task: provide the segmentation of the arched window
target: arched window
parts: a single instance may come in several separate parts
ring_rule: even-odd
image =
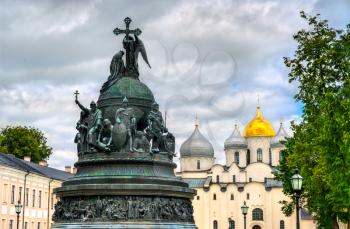
[[[200,160],[197,160],[197,169],[200,169]]]
[[[284,220],[280,220],[280,229],[285,229],[285,224]]]
[[[247,163],[248,166],[250,163],[250,151],[248,148],[246,157]]]
[[[272,165],[272,155],[271,148],[269,148],[269,165]]]
[[[217,220],[214,220],[213,223],[213,229],[218,229],[218,224]]]
[[[216,200],[216,194],[213,194],[213,200]]]
[[[283,159],[283,151],[281,151],[283,150],[279,151],[279,161],[281,162]]]
[[[258,208],[255,208],[252,212],[252,218],[253,220],[257,220],[262,221],[263,219],[263,213],[262,209]]]
[[[234,194],[231,194],[230,196],[230,200],[234,200]]]
[[[252,229],[260,229],[262,228],[258,225],[254,225]]]
[[[257,162],[262,162],[263,161],[263,157],[262,150],[260,147],[257,151]]]
[[[220,176],[218,174],[216,177],[216,182],[219,183],[220,181]]]
[[[231,219],[229,219],[229,229],[235,229],[235,221]]]
[[[234,160],[237,165],[239,165],[239,153],[237,150],[234,155]]]

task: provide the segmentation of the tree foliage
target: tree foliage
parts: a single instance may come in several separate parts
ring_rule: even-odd
[[[309,16],[301,11],[301,17],[308,21],[309,28],[301,30],[294,35],[294,39],[299,43],[293,58],[284,57],[285,65],[290,69],[289,82],[298,82],[298,91],[295,96],[296,100],[302,102],[303,106],[302,121],[298,124],[292,123],[293,136],[285,142],[284,160],[280,163],[276,177],[284,182],[284,193],[292,197],[292,190],[290,181],[294,168],[298,167],[304,180],[302,199],[303,205],[311,211],[316,218],[320,228],[332,228],[338,220],[349,223],[350,217],[350,23],[344,31],[331,28],[326,20],[321,20],[319,15]],[[282,208],[285,214],[291,214],[295,203],[284,202]]]
[[[0,131],[0,152],[10,153],[14,155],[19,158],[23,158],[25,156],[30,156],[32,161],[37,163],[41,160],[47,160],[52,153],[52,148],[47,145],[47,140],[43,133],[39,130],[35,128],[22,126],[17,126],[13,127],[9,126],[4,128]]]

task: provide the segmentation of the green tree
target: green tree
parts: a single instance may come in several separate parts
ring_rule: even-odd
[[[282,180],[285,194],[292,196],[292,190],[290,180],[294,169],[298,167],[304,179],[304,191],[302,197],[302,204],[313,213],[317,220],[319,228],[338,228],[337,219],[344,222],[350,222],[350,25],[343,31],[331,28],[326,20],[321,20],[319,15],[309,16],[301,11],[301,17],[308,21],[309,28],[301,30],[294,35],[294,39],[299,43],[293,58],[284,57],[285,65],[290,69],[289,78],[290,83],[296,81],[298,85],[298,91],[294,98],[303,104],[302,122],[298,124],[292,123],[293,136],[285,142],[284,158],[281,162],[276,173],[276,178]],[[290,215],[294,207],[294,202],[283,202],[282,209],[286,215]]]
[[[6,153],[10,153],[14,155],[19,158],[23,158],[25,156],[30,156],[32,161],[37,163],[41,160],[47,160],[52,153],[52,148],[47,145],[47,140],[43,133],[39,130],[35,128],[22,126],[10,126],[3,128],[0,132],[0,151]]]

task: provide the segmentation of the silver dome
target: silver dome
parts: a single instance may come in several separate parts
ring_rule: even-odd
[[[287,136],[288,138],[289,136],[285,130],[283,126],[283,124],[281,121],[280,126],[280,127],[276,135],[271,140],[271,144],[270,142],[271,147],[279,147],[283,146],[281,142],[281,141],[286,140]]]
[[[231,135],[225,140],[224,145],[225,149],[230,148],[247,148],[247,143],[244,137],[243,138],[240,132],[237,124],[236,123],[235,128]]]
[[[202,157],[213,157],[214,155],[214,150],[212,144],[201,134],[199,130],[198,125],[196,125],[194,130],[190,137],[183,143],[182,144],[180,148],[180,156],[183,157],[199,156]]]

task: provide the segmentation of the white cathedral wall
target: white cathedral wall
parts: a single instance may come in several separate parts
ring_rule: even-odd
[[[216,164],[212,167],[211,171],[210,171],[212,175],[212,181],[213,183],[217,183],[217,176],[219,176],[219,179],[221,183],[233,183],[233,176],[235,176],[235,182],[248,182],[246,170],[242,170],[234,163],[226,170],[224,170],[224,168],[222,165]]]
[[[239,152],[239,166],[241,167],[245,167],[246,165],[246,158],[247,148],[228,148],[225,150],[226,162],[226,166],[230,166],[233,163],[235,163],[234,156],[235,152]]]
[[[194,156],[192,157],[181,157],[180,160],[181,171],[204,171],[208,170],[213,166],[215,158],[205,157],[198,157]],[[200,161],[200,169],[197,169],[197,162]]]
[[[262,149],[263,157],[263,163],[269,164],[269,153],[270,143],[271,137],[250,137],[246,139],[248,144],[248,148],[250,151],[250,163],[258,162],[257,161],[257,151],[260,147]]]
[[[285,224],[285,228],[294,228],[295,224],[295,214],[289,217],[284,216],[281,210],[281,205],[278,201],[287,199],[282,192],[282,188],[273,188],[269,191],[265,190],[264,184],[260,182],[251,182],[246,184],[243,192],[238,192],[236,184],[228,184],[226,191],[222,192],[219,184],[211,184],[209,190],[205,192],[203,188],[197,188],[197,195],[192,201],[194,208],[194,217],[196,225],[199,229],[212,229],[214,220],[218,220],[218,228],[229,228],[228,219],[230,218],[235,221],[235,228],[243,228],[244,221],[240,208],[245,200],[249,208],[247,216],[247,228],[251,228],[255,225],[259,225],[263,228],[274,229],[280,229],[280,220],[284,220]],[[264,217],[263,221],[252,221],[252,212],[254,208],[259,208],[263,210]],[[301,223],[302,228],[312,229],[316,228],[314,222],[311,220],[302,220]],[[234,199],[231,201],[231,194],[233,194]],[[216,200],[213,199],[214,194],[216,194]],[[249,194],[249,199],[247,199],[247,194]],[[197,198],[199,195],[199,201]]]
[[[271,148],[272,154],[272,164],[273,166],[277,166],[279,163],[279,155],[280,151],[284,148],[282,147],[273,147],[275,148]]]
[[[272,178],[274,177],[272,173],[273,172],[270,166],[266,164],[262,163],[252,163],[247,166],[245,170],[246,171],[248,182],[251,178],[252,181],[259,182],[264,182],[265,178]]]
[[[280,229],[280,220],[284,220],[285,224],[285,228],[295,228],[295,212],[289,218],[282,214],[280,201],[289,199],[283,193],[281,187],[275,187],[270,190],[265,189],[264,178],[273,178],[272,169],[268,164],[269,160],[270,137],[253,137],[247,139],[248,144],[251,154],[251,163],[243,171],[234,163],[234,153],[238,149],[229,149],[225,151],[227,168],[219,164],[214,164],[214,158],[197,157],[185,158],[180,158],[181,168],[182,172],[177,174],[183,178],[206,178],[212,175],[212,181],[208,191],[201,188],[196,188],[197,194],[192,201],[194,209],[194,217],[196,226],[200,229],[209,229],[213,228],[213,221],[218,220],[218,228],[229,228],[229,218],[235,221],[235,228],[243,228],[243,217],[241,211],[241,206],[245,200],[250,208],[247,217],[247,228],[251,228],[255,225],[259,225],[263,228],[276,229]],[[255,208],[261,208],[264,213],[264,221],[252,221],[252,210]],[[271,148],[272,156],[272,165],[275,166],[279,164],[279,152],[283,147]],[[310,220],[301,220],[301,228],[316,229],[316,225],[314,221]],[[240,155],[240,161],[239,166],[246,167],[246,153],[247,149],[239,149]],[[261,148],[263,152],[263,163],[257,163],[256,153],[258,148]],[[245,183],[244,191],[239,192],[236,184],[240,182]],[[197,171],[197,160],[201,160],[201,169]],[[220,184],[227,184],[226,191],[222,191]],[[234,175],[236,183],[232,183]],[[216,183],[218,175],[220,182]],[[216,193],[216,200],[212,199]],[[234,199],[230,200],[232,194]],[[252,178],[250,183],[249,178]],[[247,196],[249,193],[249,200]]]

